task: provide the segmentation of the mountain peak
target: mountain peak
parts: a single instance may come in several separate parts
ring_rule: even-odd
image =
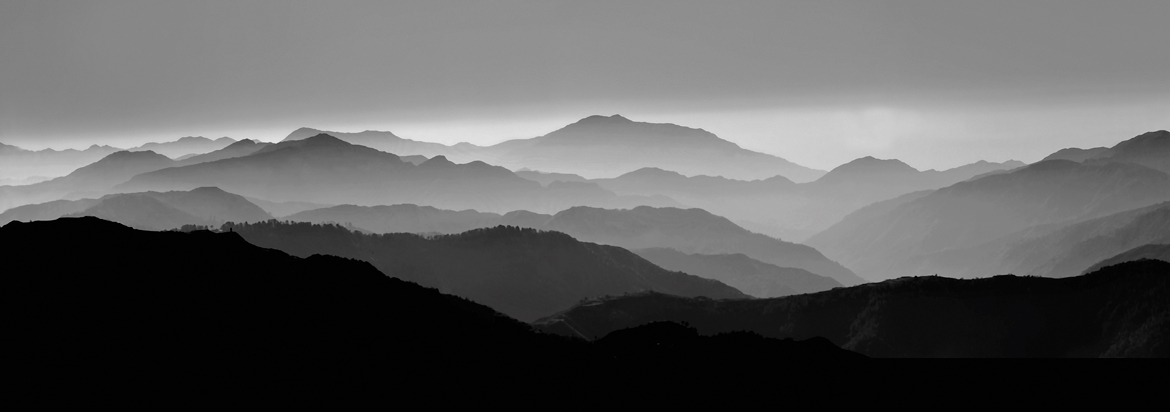
[[[825,175],[822,179],[846,175],[855,176],[872,174],[877,173],[885,174],[896,173],[918,173],[918,170],[897,159],[878,159],[871,156],[866,156],[849,162],[835,168]]]
[[[635,123],[619,114],[615,114],[610,116],[596,115],[589,116],[578,121],[577,124],[585,124],[592,123],[596,124],[605,123],[611,124],[630,123]]]
[[[620,176],[618,178],[651,178],[655,177],[666,178],[672,178],[679,177],[686,178],[686,176],[676,172],[654,167],[644,167]]]

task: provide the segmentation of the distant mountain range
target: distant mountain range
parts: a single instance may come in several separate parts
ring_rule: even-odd
[[[74,199],[101,196],[114,186],[124,182],[137,174],[157,170],[171,166],[174,162],[165,156],[149,151],[138,152],[120,151],[111,154],[95,162],[80,168],[65,176],[34,184],[21,186],[0,186],[0,211],[22,205],[40,203],[69,197]]]
[[[439,155],[417,165],[403,160],[396,155],[345,142],[332,136],[322,135],[265,146],[245,156],[165,169],[135,176],[115,189],[124,192],[170,190],[188,190],[195,187],[216,186],[233,193],[278,202],[295,201],[325,204],[375,204],[415,203],[445,208],[504,212],[522,208],[547,211],[583,204],[610,207],[629,207],[642,204],[670,206],[679,204],[666,197],[619,196],[589,183],[565,183],[545,187],[517,176],[509,170],[481,162],[456,164]]]
[[[841,347],[874,357],[1170,357],[1170,299],[1170,263],[1156,260],[1140,260],[1107,267],[1090,274],[1066,279],[1006,276],[972,280],[957,280],[933,276],[901,279],[784,298],[730,301],[710,301],[651,293],[587,300],[566,311],[535,322],[538,327],[551,333],[595,339],[622,329],[659,321],[686,322],[705,335],[730,331],[752,331],[768,337],[785,338],[824,337]]]
[[[51,220],[63,217],[91,216],[145,230],[161,230],[176,229],[185,225],[218,226],[226,222],[257,222],[272,219],[271,215],[242,197],[211,187],[206,187],[184,192],[147,192],[107,195],[97,199],[60,200],[39,204],[20,206],[0,213],[0,225],[13,221],[30,221]]]
[[[222,137],[214,140],[205,137],[187,136],[174,141],[158,143],[153,142],[144,144],[127,150],[132,151],[150,151],[155,152],[176,160],[180,157],[193,154],[197,155],[216,151],[224,148],[236,142],[236,140],[228,137]]]
[[[443,156],[461,162],[481,161],[513,169],[527,168],[595,177],[611,176],[645,167],[655,167],[677,171],[690,175],[703,174],[739,179],[762,179],[780,175],[798,182],[811,181],[823,175],[823,171],[807,168],[778,157],[744,149],[707,131],[670,124],[658,124],[633,121],[619,115],[603,116],[594,115],[583,119],[540,137],[512,140],[485,147],[462,143],[452,146],[403,139],[389,132],[368,131],[357,133],[345,133],[302,128],[289,135],[284,141],[303,139],[321,133],[327,133],[345,141],[401,155]]]
[[[0,179],[24,179],[35,176],[57,177],[66,175],[81,167],[95,162],[113,153],[122,150],[114,147],[93,145],[83,150],[70,149],[62,150],[45,149],[37,151],[27,150],[14,146],[0,143]]]
[[[700,296],[719,299],[749,297],[738,290],[720,282],[686,274],[664,270],[624,249],[582,242],[560,233],[501,226],[474,230],[455,235],[427,237],[411,234],[368,235],[356,233],[339,226],[269,221],[257,224],[225,225],[224,229],[236,232],[253,244],[305,257],[317,254],[326,254],[368,261],[385,274],[479,302],[523,321],[529,321],[567,308],[584,298],[653,290],[683,296]]]
[[[944,171],[919,171],[897,160],[884,160],[866,157],[841,165],[813,182],[797,184],[778,176],[763,180],[745,181],[708,176],[685,176],[675,172],[653,168],[645,168],[611,179],[597,179],[592,181],[618,194],[637,195],[664,195],[688,205],[699,207],[729,218],[752,230],[792,241],[800,241],[829,227],[860,207],[915,191],[945,187],[985,173],[1022,167],[1025,163],[1014,161],[1001,163],[979,162]]]
[[[1011,171],[953,185],[876,213],[864,208],[825,231],[809,239],[808,243],[873,280],[912,275],[935,274],[929,266],[915,265],[915,257],[978,246],[1033,227],[1056,224],[1065,225],[1170,200],[1170,176],[1156,170],[1130,163],[1079,163],[1067,160],[1049,160]],[[886,208],[881,203],[869,208]]]

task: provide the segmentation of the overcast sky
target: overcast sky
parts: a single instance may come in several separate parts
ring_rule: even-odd
[[[1170,128],[1170,0],[793,1],[383,1],[75,1],[7,0],[0,2],[0,141],[30,148],[85,146],[94,143],[125,146],[192,135],[277,140],[300,126],[347,131],[381,129],[419,140],[489,144],[507,139],[534,137],[590,114],[621,114],[632,119],[704,128],[745,147],[825,170],[862,155],[901,159],[918,168],[946,168],[981,159],[1033,161],[1061,147],[1110,145],[1145,131]]]

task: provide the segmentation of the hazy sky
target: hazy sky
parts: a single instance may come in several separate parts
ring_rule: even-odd
[[[587,115],[620,113],[635,120],[670,122],[706,129],[741,145],[824,170],[859,156],[897,157],[918,168],[945,168],[981,159],[1034,161],[1059,147],[1108,145],[1146,131],[1170,128],[1170,1],[1030,0],[924,1],[686,1],[293,1],[95,1],[4,0],[0,2],[0,141],[30,148],[83,146],[93,143],[124,145],[196,135],[277,140],[299,126],[348,131],[379,129],[420,140],[485,144],[540,135]]]

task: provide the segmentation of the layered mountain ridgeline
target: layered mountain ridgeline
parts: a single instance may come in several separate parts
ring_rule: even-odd
[[[536,171],[525,168],[513,172],[523,178],[541,183],[543,186],[547,186],[554,182],[586,182],[589,180],[579,175],[564,173],[556,173]]]
[[[844,284],[856,284],[864,281],[845,268],[829,260],[811,247],[785,242],[748,231],[723,218],[698,209],[658,208],[642,206],[631,209],[602,209],[586,207],[573,207],[551,215],[516,210],[502,215],[471,210],[455,211],[409,205],[366,207],[346,205],[304,212],[284,217],[288,220],[317,223],[344,223],[379,233],[411,232],[416,233],[456,233],[479,228],[503,225],[562,232],[581,240],[633,249],[662,247],[676,249],[688,253],[718,254],[727,253],[742,253],[752,258],[775,265],[803,269],[818,275],[831,277]],[[553,187],[570,182],[553,182]]]
[[[639,249],[659,247],[675,249],[687,253],[713,254],[740,253],[757,260],[778,266],[803,269],[818,275],[832,278],[843,285],[854,285],[866,282],[845,267],[827,258],[814,248],[804,245],[786,242],[764,235],[751,232],[724,218],[699,209],[657,208],[641,206],[633,209],[616,210],[581,207],[570,208],[554,215],[538,228],[566,233],[582,241],[613,245],[629,249]]]
[[[1030,228],[1043,228],[1045,224],[1061,226],[1170,200],[1170,175],[1132,163],[1081,163],[1065,160],[1053,160],[1038,163],[1008,172],[959,183],[904,203],[891,202],[897,206],[879,213],[868,211],[846,219],[812,238],[807,243],[872,279],[886,279],[906,275],[949,274],[932,271],[932,267],[919,265],[915,257],[978,246]]]
[[[66,198],[79,198],[104,194],[112,187],[126,181],[135,175],[172,166],[174,162],[165,156],[148,151],[137,152],[122,151],[111,154],[93,163],[77,169],[65,176],[34,184],[21,186],[0,186],[0,211],[22,205],[39,203]]]
[[[1170,202],[1163,202],[1156,205],[1123,212],[1072,224],[1054,224],[1031,227],[979,245],[914,257],[906,263],[919,272],[945,273],[953,277],[971,277],[1005,273],[1014,273],[1050,277],[1066,277],[1081,274],[1094,263],[1136,247],[1149,244],[1170,243]]]
[[[244,197],[250,202],[258,206],[263,209],[274,217],[281,218],[291,215],[310,210],[333,207],[335,205],[306,202],[289,201],[285,202],[274,202],[253,197]]]
[[[17,207],[0,214],[0,224],[16,221],[52,220],[61,217],[91,216],[145,230],[165,230],[179,228],[185,225],[216,226],[226,222],[257,222],[272,219],[271,215],[242,197],[213,187],[206,187],[189,191],[149,192],[107,195],[97,199],[63,200]]]
[[[633,252],[647,260],[667,270],[678,271],[723,282],[751,296],[764,298],[777,297],[828,290],[842,285],[831,278],[820,276],[802,269],[781,267],[761,262],[742,254],[719,254],[713,255],[689,254],[666,248],[633,249]]]
[[[1085,276],[1062,279],[1007,276],[970,280],[961,280],[938,277],[911,277],[805,295],[742,301],[712,301],[649,293],[586,301],[565,312],[535,322],[544,331],[596,339],[621,329],[658,321],[687,322],[705,335],[736,330],[753,331],[767,337],[800,339],[815,336],[825,337],[840,347],[876,357],[1170,357],[1170,300],[1164,299],[1170,291],[1170,262],[1143,260],[1111,266]]]
[[[453,235],[427,237],[406,233],[375,235],[356,233],[339,226],[270,221],[256,224],[224,225],[223,230],[235,231],[257,246],[277,249],[298,256],[325,254],[363,260],[371,263],[385,274],[479,302],[521,320],[528,321],[565,309],[584,298],[644,291],[656,291],[684,296],[704,296],[717,299],[749,297],[739,291],[720,282],[662,269],[624,249],[578,241],[565,234],[501,226]]]
[[[326,131],[303,127],[289,134],[282,142],[302,140],[322,134],[326,134],[355,145],[363,146],[405,157],[409,155],[420,155],[428,158],[438,156],[453,158],[464,159],[462,156],[479,147],[466,144],[448,146],[438,143],[424,142],[401,138],[390,132],[369,130],[361,132],[348,132]],[[465,161],[484,160],[473,158]]]
[[[1128,262],[1146,259],[1165,261],[1170,263],[1170,244],[1148,244],[1131,249],[1097,263],[1085,270],[1085,273],[1092,273],[1106,267]]]
[[[841,165],[813,182],[797,184],[778,176],[763,180],[745,181],[709,176],[685,176],[679,173],[655,168],[645,168],[611,179],[594,179],[597,184],[618,194],[641,195],[665,195],[682,203],[707,210],[732,219],[756,231],[793,241],[801,241],[827,228],[858,208],[912,192],[945,187],[985,173],[1022,167],[1025,163],[1014,161],[1001,163],[979,162],[943,171],[919,171],[897,160],[885,160],[866,157]]]
[[[198,136],[188,136],[169,142],[153,142],[144,144],[134,148],[126,149],[129,151],[151,151],[168,157],[174,159],[187,155],[194,154],[198,155],[220,150],[238,141],[227,137],[222,137],[214,140],[209,138]]]
[[[271,144],[269,143],[259,142],[248,139],[243,139],[221,148],[210,152],[196,154],[185,158],[177,158],[176,166],[182,166],[202,163],[238,157],[247,156]]]
[[[726,353],[712,351],[751,341],[757,344],[741,347],[730,360],[754,358],[770,366],[788,358],[822,361],[857,357],[823,342],[789,342],[737,336],[703,339],[654,326],[630,332],[629,337],[596,344],[534,332],[531,327],[482,305],[382,275],[368,263],[330,256],[293,257],[282,252],[250,245],[236,233],[138,231],[94,218],[70,218],[47,222],[11,223],[0,228],[0,248],[6,251],[3,294],[6,311],[6,346],[20,357],[11,357],[5,369],[30,380],[67,371],[72,375],[108,374],[111,369],[130,375],[228,379],[244,375],[251,386],[258,372],[268,376],[314,374],[325,368],[353,372],[378,371],[449,373],[455,368],[540,367],[546,371],[583,370],[597,366],[620,367],[627,359],[615,360],[615,356],[635,352],[668,367],[674,358],[659,356],[679,347],[710,349],[688,353],[688,365],[718,366],[728,358]],[[661,352],[638,343],[652,340],[665,346]],[[748,368],[747,362],[722,365],[734,369]],[[132,250],[132,260],[118,259]]]
[[[825,172],[804,167],[778,157],[744,149],[707,131],[670,124],[658,124],[632,121],[619,115],[607,116],[591,116],[540,137],[512,140],[486,147],[462,143],[452,146],[406,140],[387,132],[341,133],[300,128],[285,140],[298,140],[320,133],[327,133],[349,142],[401,155],[416,154],[427,156],[443,156],[463,162],[479,160],[513,169],[527,168],[592,177],[608,176],[649,166],[678,171],[690,175],[709,175],[740,179],[762,179],[780,175],[798,182],[812,181]]]
[[[1111,148],[1088,158],[1085,162],[1125,162],[1143,165],[1170,174],[1170,131],[1161,130],[1159,131],[1149,132],[1119,143]]]
[[[320,224],[331,223],[350,224],[377,233],[430,233],[451,234],[464,232],[470,230],[495,226],[501,224],[501,215],[493,213],[486,213],[469,210],[456,211],[439,209],[433,207],[408,204],[369,207],[350,205],[343,205],[300,212],[283,217],[282,220]]]
[[[636,204],[678,204],[668,199],[621,197],[592,185],[583,184],[543,188],[537,183],[518,177],[509,170],[479,162],[456,164],[439,155],[417,165],[401,160],[398,156],[367,147],[350,144],[328,135],[317,136],[266,146],[249,155],[141,174],[118,186],[119,191],[184,190],[204,186],[216,186],[233,193],[278,202],[295,201],[328,204],[384,204],[413,203],[445,208],[504,212],[517,209],[558,210],[571,205],[584,204],[615,207]]]
[[[80,167],[93,163],[111,154],[123,150],[114,147],[93,145],[83,150],[69,149],[61,150],[47,149],[35,151],[23,149],[16,146],[0,143],[0,179],[23,179],[35,176],[48,176],[53,177],[66,175]]]

